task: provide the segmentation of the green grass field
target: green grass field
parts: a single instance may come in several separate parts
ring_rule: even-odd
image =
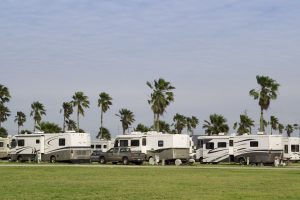
[[[209,168],[189,167],[128,167],[110,166],[100,167],[92,165],[91,167],[81,166],[29,166],[19,166],[15,167],[2,165],[0,168],[1,179],[0,180],[0,199],[99,199],[178,199],[211,199],[215,200],[222,199],[260,199],[264,200],[269,199],[300,199],[300,169],[282,169],[238,168],[234,169],[222,168],[213,169]]]

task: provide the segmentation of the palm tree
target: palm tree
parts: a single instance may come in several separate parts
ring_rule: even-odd
[[[45,115],[46,115],[46,111],[43,104],[38,101],[31,103],[31,109],[32,109],[30,113],[30,116],[33,116],[34,122],[34,127],[33,132],[35,132],[35,129],[38,124],[39,126],[40,121],[42,120],[42,116]]]
[[[60,113],[63,112],[63,132],[65,132],[66,125],[66,121],[69,120],[70,117],[73,112],[73,109],[72,102],[63,102],[62,106],[62,110],[61,108]]]
[[[69,131],[72,130],[76,130],[77,129],[76,122],[74,120],[68,119],[67,121],[66,119],[66,124],[67,128]]]
[[[46,121],[45,123],[44,121],[40,123],[38,127],[38,129],[46,133],[59,133],[61,132],[61,128],[57,124],[49,122]]]
[[[23,126],[26,120],[26,116],[23,112],[19,111],[18,111],[16,116],[15,117],[14,123],[15,122],[16,122],[18,126],[18,134],[20,134],[20,127]]]
[[[99,130],[98,135],[97,134],[96,138],[100,138],[101,135],[102,138],[101,139],[111,140],[109,139],[111,139],[111,135],[109,130],[107,128],[103,127],[102,126]],[[101,129],[103,130],[100,130]]]
[[[278,126],[278,130],[280,134],[282,134],[284,129],[285,128],[283,124],[279,123]]]
[[[197,117],[193,116],[192,117],[188,117],[186,118],[187,126],[187,131],[191,134],[189,135],[193,135],[193,129],[195,129],[199,123],[199,119]]]
[[[278,128],[279,123],[278,118],[277,118],[274,116],[270,116],[270,119],[271,133],[272,136],[272,130],[275,130],[275,132]]]
[[[299,130],[299,135],[300,133],[300,128],[299,124],[294,123],[296,124],[292,125],[294,126],[294,130]]]
[[[287,136],[290,137],[291,136],[291,132],[292,134],[294,130],[293,128],[293,125],[289,124],[285,127],[286,133],[287,131]]]
[[[6,106],[5,107],[3,103],[0,103],[0,129],[1,127],[1,123],[7,120],[7,119],[10,115],[10,111]]]
[[[257,90],[253,89],[249,91],[249,95],[253,97],[256,101],[257,99],[259,100],[258,103],[260,107],[260,129],[258,129],[262,132],[264,132],[264,126],[263,119],[264,121],[263,115],[263,111],[268,109],[270,105],[271,100],[275,100],[277,97],[278,87],[279,89],[280,84],[279,84],[274,80],[267,76],[256,76],[257,82],[260,86],[260,90]]]
[[[5,128],[1,127],[0,128],[0,137],[5,138],[8,136],[7,130]]]
[[[159,127],[158,131],[161,132],[166,133],[170,133],[171,132],[170,128],[170,124],[167,123],[167,122],[160,120],[158,122],[158,127]]]
[[[135,121],[133,112],[127,109],[124,108],[119,110],[119,114],[117,114],[115,115],[119,117],[121,122],[122,122],[123,134],[125,134],[125,132],[134,121]]]
[[[90,103],[87,96],[85,96],[83,92],[79,91],[80,92],[74,92],[76,93],[72,96],[73,100],[72,101],[73,107],[77,107],[77,130],[78,132],[80,128],[79,123],[79,115],[85,116],[84,115],[84,108],[89,108],[89,103]]]
[[[210,120],[211,121],[204,120],[205,123],[202,128],[206,129],[205,132],[206,134],[211,135],[218,135],[220,133],[227,133],[229,130],[229,128],[227,124],[226,125],[227,120],[221,115],[213,114],[209,116]]]
[[[149,81],[145,83],[154,91],[152,91],[151,96],[148,102],[151,106],[154,116],[154,129],[158,131],[159,129],[159,117],[165,113],[166,108],[170,103],[174,101],[174,95],[172,91],[172,90],[176,88],[172,86],[170,82],[165,81],[165,80],[161,78],[157,81],[156,79],[152,85]]]
[[[186,117],[182,115],[177,113],[173,118],[174,126],[177,133],[177,134],[181,134],[183,129],[185,128],[187,124],[187,120]]]
[[[134,130],[134,131],[143,132],[147,132],[151,130],[150,128],[143,124],[139,123]]]
[[[100,122],[100,138],[103,138],[101,134],[102,129],[103,125],[103,113],[104,113],[109,109],[112,104],[112,98],[109,96],[110,95],[104,92],[103,92],[99,94],[98,104],[98,108],[99,106],[101,111]]]
[[[11,98],[10,93],[8,88],[3,85],[0,84],[0,103],[5,104],[3,103],[9,102],[10,98]]]
[[[254,125],[254,120],[253,120],[248,116],[246,115],[248,114],[243,114],[241,115],[240,116],[240,122],[238,123],[237,122],[235,123],[233,128],[236,129],[238,124],[238,127],[239,126],[237,130],[237,132],[240,136],[241,135],[245,133],[251,133],[251,127],[255,126]]]

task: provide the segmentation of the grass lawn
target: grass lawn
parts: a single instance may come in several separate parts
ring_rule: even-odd
[[[0,183],[0,199],[75,199],[133,199],[137,200],[144,199],[209,199],[215,200],[222,199],[260,199],[264,200],[269,199],[300,199],[300,169],[251,169],[247,168],[243,169],[225,169],[219,168],[215,169],[191,167],[115,167],[109,166],[105,167],[91,166],[93,167],[75,166],[70,166],[66,165],[57,167],[53,166],[19,166],[15,167],[9,166],[0,166],[0,172],[1,176]]]

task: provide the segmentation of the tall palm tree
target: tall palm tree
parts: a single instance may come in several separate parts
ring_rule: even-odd
[[[31,103],[31,109],[32,109],[30,113],[30,116],[33,116],[34,123],[34,127],[33,132],[35,132],[36,126],[41,122],[43,114],[44,115],[46,115],[46,109],[45,109],[43,104],[38,101]]]
[[[205,132],[206,134],[211,135],[218,135],[220,133],[228,133],[229,129],[228,125],[226,124],[227,120],[221,115],[215,114],[210,115],[210,121],[204,120],[203,128],[206,129]]]
[[[285,128],[283,124],[279,123],[278,126],[278,130],[280,134],[282,134],[284,129]]]
[[[89,108],[89,106],[90,102],[89,102],[88,98],[83,92],[79,91],[80,92],[74,92],[76,93],[72,96],[73,100],[72,101],[73,107],[77,107],[77,130],[78,132],[80,128],[79,123],[79,115],[85,116],[84,115],[84,108]]]
[[[183,129],[185,128],[187,124],[187,120],[186,117],[182,115],[177,113],[173,118],[174,126],[177,133],[177,134],[181,134]]]
[[[0,103],[5,104],[3,103],[9,102],[10,98],[11,98],[9,90],[6,86],[0,84]]]
[[[287,126],[285,128],[286,132],[288,137],[290,137],[294,130],[293,125],[289,124],[287,124]]]
[[[124,108],[119,110],[119,114],[117,114],[115,115],[119,117],[121,122],[122,122],[123,134],[125,134],[125,132],[134,121],[135,121],[133,112],[127,109]]]
[[[100,107],[101,114],[100,119],[100,138],[103,138],[101,133],[103,126],[103,113],[104,113],[109,109],[112,104],[112,98],[109,96],[110,95],[104,92],[103,92],[99,94],[98,105],[98,107]]]
[[[193,116],[192,117],[188,117],[186,118],[187,126],[187,131],[191,134],[189,135],[193,135],[193,129],[195,129],[199,123],[199,119],[197,117]]]
[[[10,116],[10,111],[6,106],[5,107],[3,103],[0,103],[0,129],[1,127],[1,123],[6,121],[9,116]]]
[[[271,133],[272,136],[272,130],[275,130],[275,132],[278,128],[279,122],[278,118],[277,118],[274,116],[270,116],[270,119]]]
[[[245,133],[251,133],[251,127],[255,126],[254,125],[254,120],[253,120],[248,116],[246,115],[248,114],[244,114],[240,115],[240,121],[238,124],[237,122],[235,123],[233,128],[236,129],[237,127],[237,132],[240,136],[241,135]]]
[[[19,111],[18,111],[15,117],[14,123],[15,122],[16,122],[18,126],[18,134],[20,134],[20,127],[23,126],[26,120],[26,116],[23,112]]]
[[[170,103],[174,101],[174,95],[172,91],[173,89],[174,91],[175,87],[171,85],[171,83],[161,78],[158,79],[160,80],[154,80],[154,83],[146,82],[147,86],[152,90],[151,96],[148,102],[151,106],[154,116],[154,126],[155,130],[159,131],[159,120],[160,116],[164,114],[166,108]]]
[[[249,91],[249,95],[253,97],[256,101],[258,98],[258,103],[260,107],[260,129],[258,129],[262,132],[264,132],[264,126],[263,119],[264,121],[263,115],[263,111],[268,109],[270,105],[271,100],[275,100],[277,97],[278,88],[281,85],[274,80],[267,76],[256,76],[257,82],[261,88],[258,90],[253,89]]]
[[[63,132],[65,132],[66,125],[66,121],[69,120],[70,117],[73,112],[73,107],[72,102],[63,102],[62,106],[62,110],[61,108],[60,113],[63,112]]]

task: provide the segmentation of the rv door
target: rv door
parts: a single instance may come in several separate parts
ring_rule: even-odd
[[[228,148],[229,152],[229,155],[233,155],[234,153],[234,143],[233,138],[230,138],[229,141],[229,150]]]

